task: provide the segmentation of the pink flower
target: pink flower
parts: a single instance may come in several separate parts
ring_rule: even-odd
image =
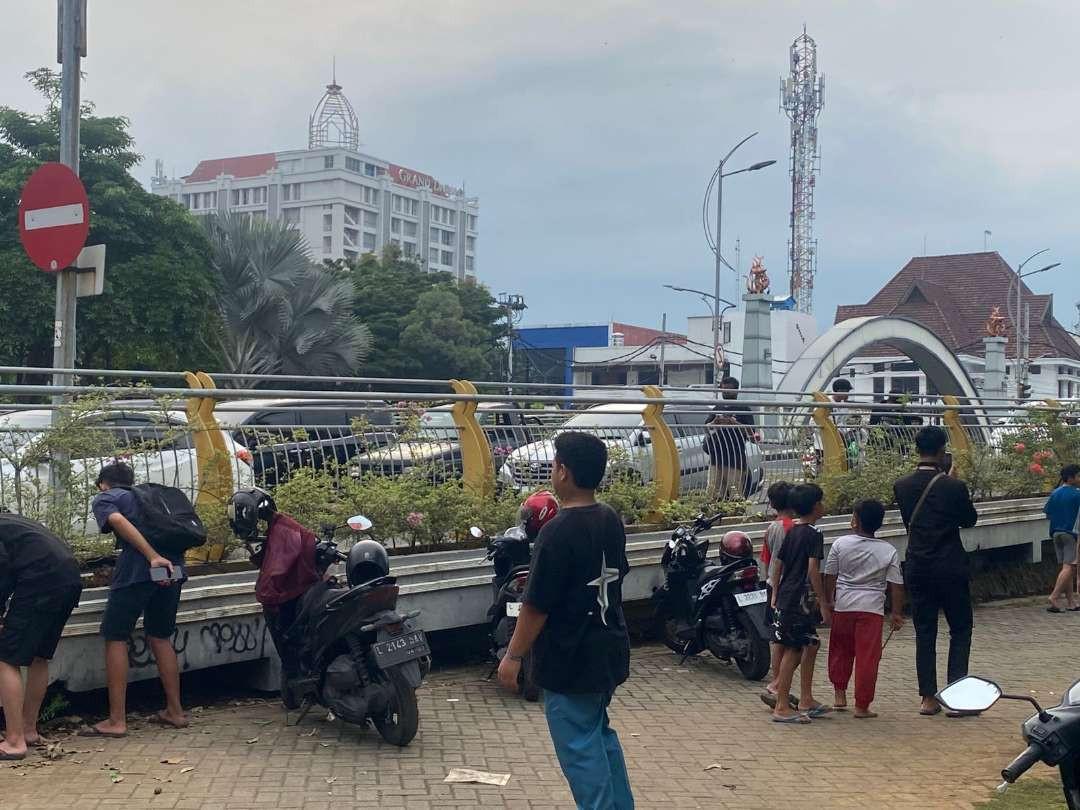
[[[416,512],[412,512],[406,517],[406,521],[410,526],[417,527],[422,525],[425,516],[421,513]]]
[[[1033,458],[1034,461],[1039,462],[1051,459],[1053,456],[1053,452],[1046,450],[1042,450],[1034,453]]]
[[[1026,445],[1018,441],[1013,447],[1014,451],[1018,452],[1024,452],[1026,449]]]
[[[1044,473],[1044,469],[1039,463],[1034,463],[1029,466],[1029,472],[1034,473],[1032,474],[1040,475]]]

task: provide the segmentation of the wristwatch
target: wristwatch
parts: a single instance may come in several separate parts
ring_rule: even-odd
[[[514,662],[521,663],[524,661],[524,656],[520,655],[510,654],[512,653],[507,652],[505,657]]]

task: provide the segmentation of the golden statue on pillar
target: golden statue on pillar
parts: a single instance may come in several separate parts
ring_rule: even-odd
[[[991,337],[1004,337],[1006,334],[1006,318],[1001,314],[999,306],[994,306],[986,324],[986,332]]]
[[[747,280],[747,291],[753,294],[761,294],[765,293],[769,290],[770,284],[766,269],[763,265],[763,256],[755,256],[750,269]]]

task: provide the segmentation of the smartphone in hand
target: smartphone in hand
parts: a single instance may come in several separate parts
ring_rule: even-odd
[[[154,582],[163,582],[170,581],[174,578],[170,574],[169,569],[163,566],[150,567],[151,581]]]

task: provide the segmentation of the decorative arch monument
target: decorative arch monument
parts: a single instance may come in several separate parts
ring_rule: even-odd
[[[918,365],[942,396],[954,396],[969,402],[977,401],[979,393],[960,361],[948,346],[934,333],[914,320],[891,316],[868,316],[845,320],[832,326],[809,345],[787,371],[778,388],[778,392],[800,394],[825,390],[828,383],[844,365],[872,344],[886,344],[903,353]]]

